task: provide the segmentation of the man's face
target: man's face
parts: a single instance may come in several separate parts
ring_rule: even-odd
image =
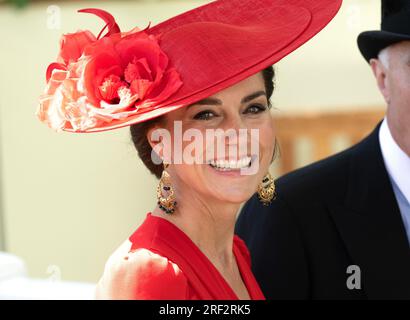
[[[388,64],[387,66],[377,59],[372,59],[370,62],[378,83],[379,88],[385,99],[388,105],[387,116],[389,126],[394,136],[401,147],[410,155],[410,41],[404,41],[393,45],[388,48]]]

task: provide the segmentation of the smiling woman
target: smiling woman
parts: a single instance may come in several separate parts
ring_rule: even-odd
[[[145,165],[150,171],[153,174],[159,179],[163,171],[163,167],[162,164],[156,164],[153,160],[152,148],[147,137],[149,130],[160,125],[164,121],[164,117],[158,117],[152,120],[139,123],[130,126],[131,137],[139,156]],[[261,71],[264,83],[264,90],[257,92],[259,96],[263,93],[267,100],[267,104],[271,109],[271,104],[270,100],[274,91],[275,72],[273,66],[269,66]],[[203,104],[204,106],[212,104],[209,98],[206,98],[187,107],[188,108]],[[207,120],[210,116],[211,112],[206,112],[202,111],[195,116]],[[251,102],[256,96],[251,95],[246,101],[240,101],[243,103]],[[252,105],[252,108],[261,108],[261,105]]]
[[[269,204],[274,197],[274,182],[268,171],[274,155],[276,137],[269,103],[274,89],[274,64],[314,36],[334,17],[341,4],[341,0],[218,0],[187,12],[152,27],[122,32],[111,14],[98,9],[87,9],[79,11],[98,15],[106,22],[107,32],[103,37],[84,31],[64,36],[59,57],[47,70],[48,85],[37,113],[39,119],[55,129],[71,132],[99,132],[130,126],[132,139],[144,164],[160,180],[157,190],[157,204],[138,228],[109,258],[97,287],[96,296],[101,299],[265,299],[251,269],[250,254],[244,242],[234,234],[235,219],[241,204],[258,191],[262,204]],[[190,143],[193,137],[200,137],[200,143]]]

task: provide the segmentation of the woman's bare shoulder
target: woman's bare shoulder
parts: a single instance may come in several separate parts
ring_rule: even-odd
[[[177,300],[186,298],[187,286],[187,280],[179,266],[171,261],[166,257],[160,254],[145,248],[139,248],[130,252],[132,244],[128,239],[111,255],[105,265],[104,272],[96,287],[96,299],[151,299],[155,300],[170,299]]]

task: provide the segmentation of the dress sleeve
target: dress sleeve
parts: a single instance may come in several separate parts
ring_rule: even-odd
[[[183,300],[187,298],[187,291],[188,287],[186,278],[182,272],[176,264],[170,261],[165,257],[146,249],[137,249],[136,251],[123,255],[115,255],[110,257],[106,264],[104,273],[97,286],[96,291],[96,299],[147,300]]]

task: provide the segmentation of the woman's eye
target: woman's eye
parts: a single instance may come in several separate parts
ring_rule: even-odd
[[[216,116],[213,112],[209,111],[203,111],[199,113],[194,116],[194,119],[199,120],[209,120]]]
[[[245,111],[244,113],[246,114],[248,113],[253,114],[257,114],[266,110],[267,108],[266,106],[257,104],[256,104],[249,106]]]

